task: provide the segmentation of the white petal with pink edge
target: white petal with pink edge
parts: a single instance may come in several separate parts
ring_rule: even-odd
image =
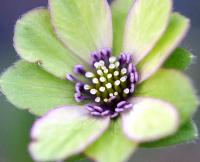
[[[172,134],[175,133],[178,128],[179,124],[179,116],[177,110],[176,112],[176,108],[169,103],[161,100],[151,98],[141,97],[137,97],[132,99],[133,107],[131,110],[122,114],[122,118],[123,128],[126,135],[131,139],[138,142],[144,142],[157,140],[163,138]]]
[[[125,29],[124,38],[123,51],[128,52],[132,54],[134,59],[134,63],[136,64],[144,58],[148,53],[155,45],[162,35],[166,29],[170,15],[172,6],[172,1],[170,0],[136,0],[128,16]]]
[[[162,65],[165,61],[170,55],[173,51],[180,43],[186,34],[189,28],[190,24],[188,19],[181,15],[177,13],[174,13],[171,17],[169,25],[165,33],[154,48],[148,55],[146,58],[145,58],[138,64],[137,69],[139,70],[140,76],[140,82],[141,82],[147,79],[155,73]]]
[[[49,7],[52,19],[52,22],[55,28],[55,30],[58,36],[64,43],[67,47],[77,54],[83,59],[87,61],[90,57],[90,53],[99,50],[103,48],[112,48],[112,20],[111,11],[109,6],[107,0],[49,0]]]
[[[110,118],[103,118],[97,119],[88,114],[87,110],[83,107],[77,106],[67,106],[56,109],[52,110],[43,117],[37,120],[33,126],[31,133],[32,142],[29,147],[30,152],[35,161],[48,161],[63,160],[68,157],[81,152],[90,144],[94,142],[107,128],[109,125]]]

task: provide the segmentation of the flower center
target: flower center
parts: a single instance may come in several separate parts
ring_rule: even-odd
[[[82,76],[82,80],[80,80],[70,74],[67,74],[67,79],[75,83],[75,91],[76,89],[75,97],[75,101],[80,102],[86,100],[90,100],[94,103],[86,106],[92,115],[97,116],[105,116],[110,115],[112,119],[117,116],[121,112],[128,109],[132,108],[132,104],[131,104],[126,100],[134,93],[135,85],[138,82],[139,78],[136,68],[132,62],[132,56],[126,53],[122,53],[119,58],[112,56],[110,50],[102,50],[91,54],[92,58],[91,71],[86,71],[82,65],[75,65],[74,72],[79,75]]]

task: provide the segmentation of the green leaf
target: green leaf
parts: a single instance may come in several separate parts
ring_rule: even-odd
[[[186,34],[187,30],[188,32],[189,24],[189,20],[183,16],[179,14],[176,13],[171,16],[171,19],[168,27],[167,30],[163,36],[159,41],[152,51],[148,54],[148,56],[141,61],[137,67],[139,71],[140,75],[140,82],[141,82],[145,80],[158,70],[169,56],[181,41]]]
[[[179,121],[178,112],[177,112],[175,107],[167,102],[160,100],[152,98],[142,97],[136,97],[138,98],[134,98],[130,101],[133,105],[133,109],[129,111],[122,114],[122,118],[123,128],[128,137],[133,140],[139,142],[154,141],[168,136],[174,134],[177,130],[179,125]]]
[[[155,147],[164,147],[172,145],[180,144],[186,142],[190,142],[196,140],[198,137],[198,133],[197,126],[191,121],[189,122],[188,122],[181,127],[177,133],[171,136],[161,140],[149,143],[145,143],[140,146],[150,148]]]
[[[155,45],[160,38],[164,32],[168,24],[169,17],[171,12],[172,4],[171,0],[162,0],[162,4],[159,0],[137,0],[130,11],[129,15],[127,19],[124,38],[123,51],[128,52],[132,54],[134,59],[134,63],[137,64],[140,60],[146,56]]]
[[[75,105],[77,104],[74,99],[74,89],[72,84],[64,80],[61,80],[48,73],[43,70],[37,65],[28,63],[24,61],[20,61],[10,68],[2,75],[0,79],[0,83],[1,89],[10,102],[21,109],[27,109],[31,112],[38,115],[42,115],[49,110],[59,106],[68,105],[72,104]]]
[[[68,160],[64,162],[90,162],[85,155],[81,154],[73,156],[71,158],[67,159]]]
[[[186,70],[188,67],[192,62],[193,55],[187,50],[182,48],[177,48],[172,54],[165,62],[163,66],[163,67],[168,68],[172,68],[180,70]]]
[[[49,0],[50,11],[52,16],[53,24],[55,28],[56,32],[59,37],[64,43],[68,47],[77,54],[83,59],[87,61],[90,57],[91,52],[99,50],[103,48],[112,48],[112,22],[111,11],[108,4],[106,0]]]
[[[75,64],[82,63],[78,57],[74,55],[62,45],[63,44],[59,41],[54,33],[53,28],[50,21],[50,16],[48,10],[43,8],[39,8],[32,10],[27,13],[20,18],[17,22],[15,28],[14,41],[14,45],[17,52],[22,58],[28,61],[33,63],[37,63],[44,68],[44,69],[58,77],[65,78],[66,73],[72,72]]]
[[[137,146],[138,145],[134,142],[129,140],[124,134],[120,124],[121,124],[121,120],[116,120],[114,121],[113,121],[107,131],[94,143],[86,150],[86,155],[87,155],[93,159],[98,161],[99,162],[122,162],[128,160],[128,159],[132,153],[136,150]]]
[[[89,145],[95,141],[107,128],[109,125],[110,118],[93,118],[88,112],[85,108],[78,106],[69,106],[67,107],[62,107],[51,111],[41,118],[35,122],[31,131],[31,135],[32,141],[29,147],[29,151],[30,151],[35,161],[60,161],[65,159],[73,155],[79,154],[81,152]]]
[[[135,0],[114,0],[111,5],[112,10],[113,30],[114,37],[113,40],[113,53],[116,55],[118,55],[122,50],[123,39],[125,24],[127,16],[128,16],[129,10],[133,4]]]
[[[172,104],[176,107],[180,114],[180,118],[182,123],[184,123],[188,121],[192,116],[196,110],[198,106],[198,101],[195,90],[192,85],[190,81],[185,75],[180,72],[175,70],[165,69],[161,69],[150,78],[139,85],[136,89],[135,96],[150,97],[161,99],[171,103]]]

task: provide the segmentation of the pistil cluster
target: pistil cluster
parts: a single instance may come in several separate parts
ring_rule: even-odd
[[[75,83],[75,99],[77,102],[81,102],[85,100],[89,100],[93,103],[86,106],[92,115],[97,116],[105,116],[109,115],[112,118],[116,117],[121,112],[125,110],[134,107],[127,100],[134,92],[135,88],[135,84],[138,82],[139,78],[136,68],[132,62],[132,56],[126,53],[122,53],[119,58],[115,57],[111,55],[111,50],[105,49],[100,51],[92,53],[92,57],[91,70],[89,71],[85,69],[82,65],[75,65],[74,72],[79,75],[81,80],[78,79],[71,74],[67,74],[67,79]]]

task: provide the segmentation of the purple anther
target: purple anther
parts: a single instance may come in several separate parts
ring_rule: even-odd
[[[77,82],[77,79],[73,76],[71,74],[67,74],[66,77],[66,79],[72,82]]]
[[[119,108],[120,108],[127,104],[127,101],[122,101],[118,103],[117,106]]]
[[[88,105],[85,106],[87,110],[92,112],[95,111],[93,107],[94,106]]]
[[[124,110],[124,108],[115,108],[115,112],[123,112]]]
[[[102,108],[98,106],[93,106],[93,108],[97,111],[102,113],[103,112],[103,108]]]
[[[75,88],[76,92],[80,93],[84,92],[84,84],[80,82],[78,82],[77,84],[76,82]]]
[[[106,116],[110,116],[110,118],[114,118],[118,116],[121,112],[126,111],[134,107],[132,104],[128,102],[129,97],[134,93],[135,89],[135,85],[139,78],[135,65],[132,63],[133,57],[130,53],[122,52],[121,55],[117,58],[117,62],[115,57],[112,58],[112,50],[108,48],[100,50],[91,53],[92,57],[91,62],[92,64],[90,65],[92,69],[91,73],[86,71],[87,69],[82,66],[78,64],[74,68],[75,75],[67,74],[66,78],[74,83],[75,87],[75,94],[74,96],[76,101],[79,102],[86,100],[90,100],[91,101],[89,105],[85,105],[90,115],[102,117]],[[106,88],[106,90],[110,87],[114,87],[117,80],[124,83],[122,86],[123,90],[119,91],[115,88],[110,92],[109,90],[108,93],[109,95],[104,98],[104,90],[101,91],[101,87]],[[113,81],[109,81],[109,87],[106,81],[106,83],[98,83],[101,81],[101,77],[102,73],[105,73],[105,80],[110,79]],[[78,77],[84,77],[86,82],[85,84],[80,78],[80,81]],[[112,70],[111,66],[117,69]],[[124,95],[128,93],[128,95]]]
[[[104,49],[100,51],[101,59],[105,61],[107,61],[109,57],[107,54],[108,54],[106,49]]]
[[[128,54],[126,54],[126,62],[127,64],[132,62],[132,55]]]
[[[129,109],[133,107],[133,105],[132,104],[128,104],[124,106],[124,109]]]
[[[120,114],[118,112],[114,112],[110,117],[111,119],[115,118]]]
[[[135,83],[139,81],[139,76],[137,72],[134,72],[134,75]]]
[[[137,67],[133,66],[133,72],[137,72],[136,68]]]
[[[79,102],[83,102],[81,101],[85,100],[85,97],[80,94],[82,93],[75,93],[75,95],[74,96],[76,101]]]
[[[108,99],[109,101],[110,102],[111,102],[116,99],[116,96],[113,96]]]
[[[101,116],[101,113],[94,111],[96,112],[91,112],[90,114],[94,116]]]
[[[107,110],[101,113],[102,116],[106,116],[110,114],[110,110]]]
[[[119,60],[119,61],[122,66],[126,63],[126,55],[125,54],[121,54]]]
[[[97,52],[93,52],[95,53],[92,53],[92,60],[95,62],[99,61],[101,58],[100,58],[98,53]]]
[[[129,63],[128,68],[128,72],[131,73],[134,71],[134,67],[133,63]]]
[[[106,52],[107,50],[106,54],[107,58],[110,58],[111,56],[111,49],[107,49]]]
[[[135,89],[135,85],[132,83],[130,87],[130,93],[133,93]]]
[[[135,77],[134,73],[130,73],[130,82],[133,83],[135,82]]]
[[[75,65],[74,70],[75,73],[81,75],[85,75],[86,72],[83,66],[81,65]]]

